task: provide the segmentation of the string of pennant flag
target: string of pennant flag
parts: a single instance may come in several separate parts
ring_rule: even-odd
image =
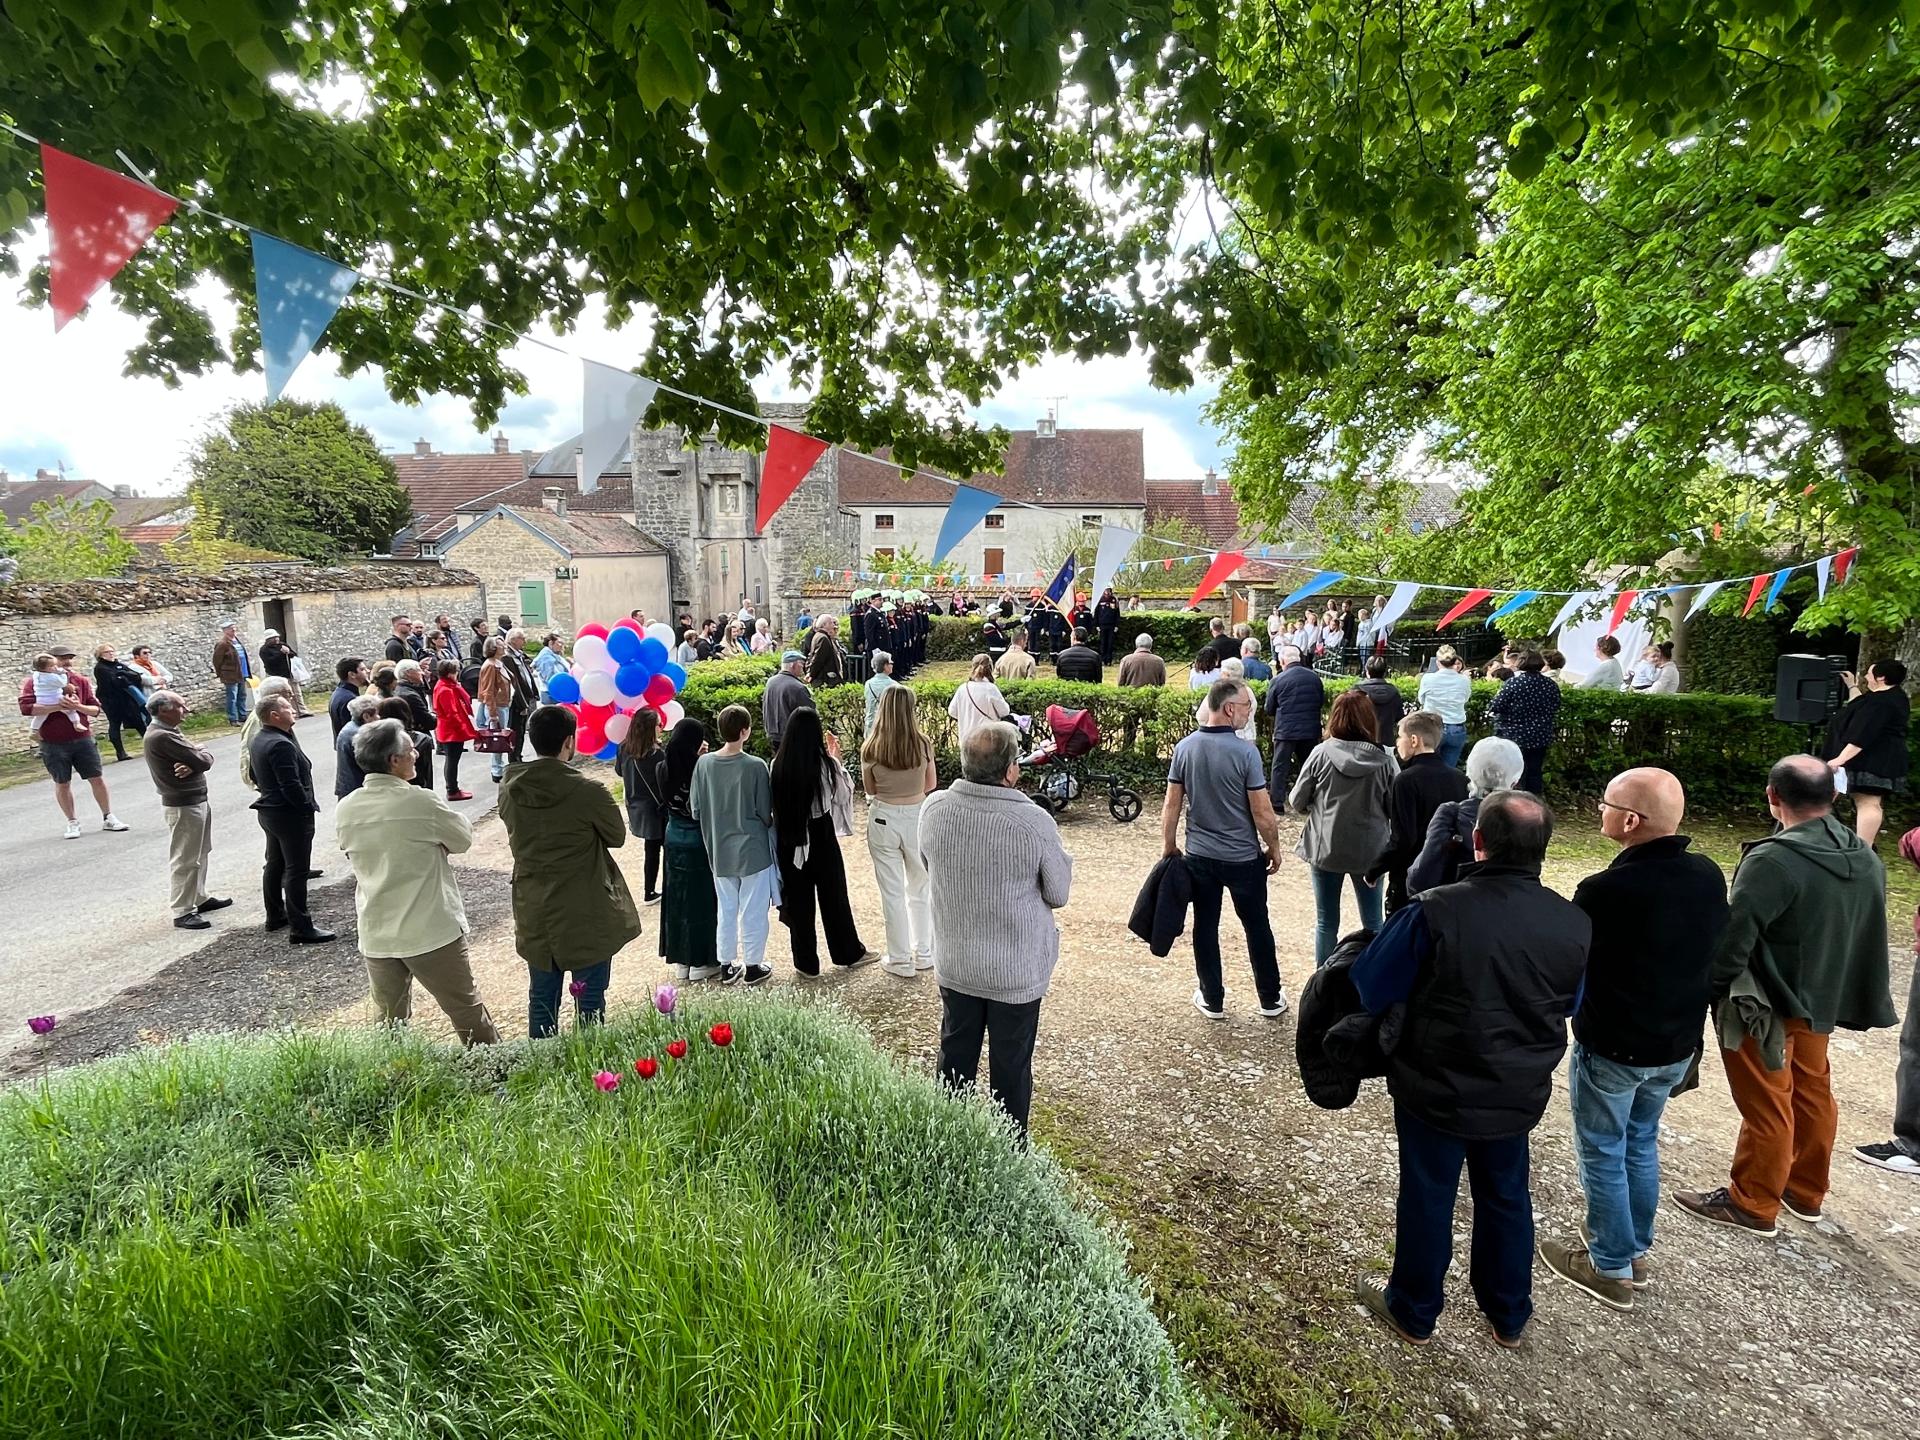
[[[39,148],[49,242],[50,299],[56,334],[183,208],[210,222],[248,234],[254,264],[256,303],[268,399],[277,399],[347,299],[363,283],[396,291],[470,325],[500,332],[578,360],[582,367],[582,464],[589,475],[602,474],[661,391],[767,428],[755,527],[763,532],[829,449],[888,465],[890,461],[809,435],[632,371],[597,362],[235,220],[198,201],[164,192],[120,153],[131,176],[93,164],[0,120],[0,132]],[[1437,625],[1443,629],[1492,599],[1487,626],[1541,598],[1563,600],[1549,635],[1581,612],[1611,603],[1609,631],[1639,608],[1678,591],[1694,590],[1689,617],[1727,587],[1749,586],[1742,614],[1771,609],[1794,574],[1811,570],[1820,595],[1847,579],[1860,548],[1852,545],[1809,561],[1753,575],[1640,590],[1612,585],[1576,591],[1432,584],[1318,569],[1279,603],[1287,610],[1342,582],[1392,588],[1376,624],[1391,624],[1405,614],[1424,589],[1460,596]],[[1208,567],[1188,603],[1196,604],[1254,559],[1293,569],[1309,568],[1268,546],[1204,551],[1130,562],[1125,558],[1144,542],[1179,550],[1181,542],[1119,526],[1103,525],[1097,545],[1090,594],[1099,595],[1129,568],[1142,573],[1206,559]],[[1050,513],[1043,507],[923,468],[915,474],[953,487],[932,557],[938,565],[993,511],[1011,507]],[[937,576],[816,567],[816,578],[937,583]],[[1047,588],[1048,600],[1067,609],[1074,603],[1075,558],[1071,556]],[[1023,585],[1028,577],[1001,573],[966,576],[966,584]],[[1704,543],[1708,526],[1689,532]],[[1742,529],[1751,512],[1732,522]]]

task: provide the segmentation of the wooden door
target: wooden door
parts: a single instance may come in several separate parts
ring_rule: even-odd
[[[983,573],[989,575],[1001,575],[1005,569],[1004,548],[985,548],[983,562]]]

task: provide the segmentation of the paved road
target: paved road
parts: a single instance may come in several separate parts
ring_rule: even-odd
[[[78,840],[62,840],[64,824],[45,779],[0,790],[0,1009],[0,1050],[25,1035],[24,1018],[41,1013],[65,1014],[106,1000],[229,930],[261,924],[264,916],[260,877],[264,840],[249,806],[254,795],[239,782],[237,731],[198,737],[217,757],[209,782],[215,823],[210,884],[214,894],[236,898],[234,907],[213,914],[211,931],[174,929],[168,907],[167,836],[158,800],[142,758],[105,766],[115,813],[132,828],[126,833],[102,833],[89,790],[74,782],[84,832]],[[327,873],[322,886],[350,873],[333,839],[333,759],[328,718],[322,712],[298,722],[296,733],[312,760],[323,807],[318,819],[313,863]],[[477,798],[458,807],[475,820],[494,809],[496,787],[489,781],[484,757],[465,756],[461,777]],[[315,919],[326,925],[331,915],[320,907]]]

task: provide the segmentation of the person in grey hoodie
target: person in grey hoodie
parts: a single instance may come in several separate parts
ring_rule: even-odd
[[[1305,825],[1295,853],[1311,867],[1317,912],[1315,949],[1316,967],[1324,965],[1339,941],[1341,883],[1351,877],[1363,928],[1378,933],[1382,922],[1382,891],[1365,877],[1391,843],[1386,797],[1399,768],[1395,756],[1375,741],[1375,709],[1367,696],[1355,688],[1337,697],[1328,721],[1327,736],[1308,757],[1288,798],[1289,808],[1305,816]]]
[[[919,847],[929,874],[936,975],[943,1003],[939,1072],[943,1083],[958,1090],[974,1083],[983,1039],[990,1032],[990,1089],[1024,1136],[1032,1097],[1032,1058],[1040,1006],[1059,956],[1059,935],[1052,913],[1067,904],[1073,865],[1051,816],[1019,789],[1020,734],[1010,723],[987,720],[970,732],[962,748],[962,776],[949,789],[928,795],[921,808]]]

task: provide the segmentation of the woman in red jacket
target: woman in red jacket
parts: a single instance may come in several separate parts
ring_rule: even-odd
[[[472,794],[458,787],[458,769],[460,757],[467,744],[477,737],[471,713],[471,699],[459,682],[459,664],[448,658],[436,666],[437,679],[433,690],[432,705],[435,716],[435,737],[442,755],[447,799],[453,801],[472,799]]]

